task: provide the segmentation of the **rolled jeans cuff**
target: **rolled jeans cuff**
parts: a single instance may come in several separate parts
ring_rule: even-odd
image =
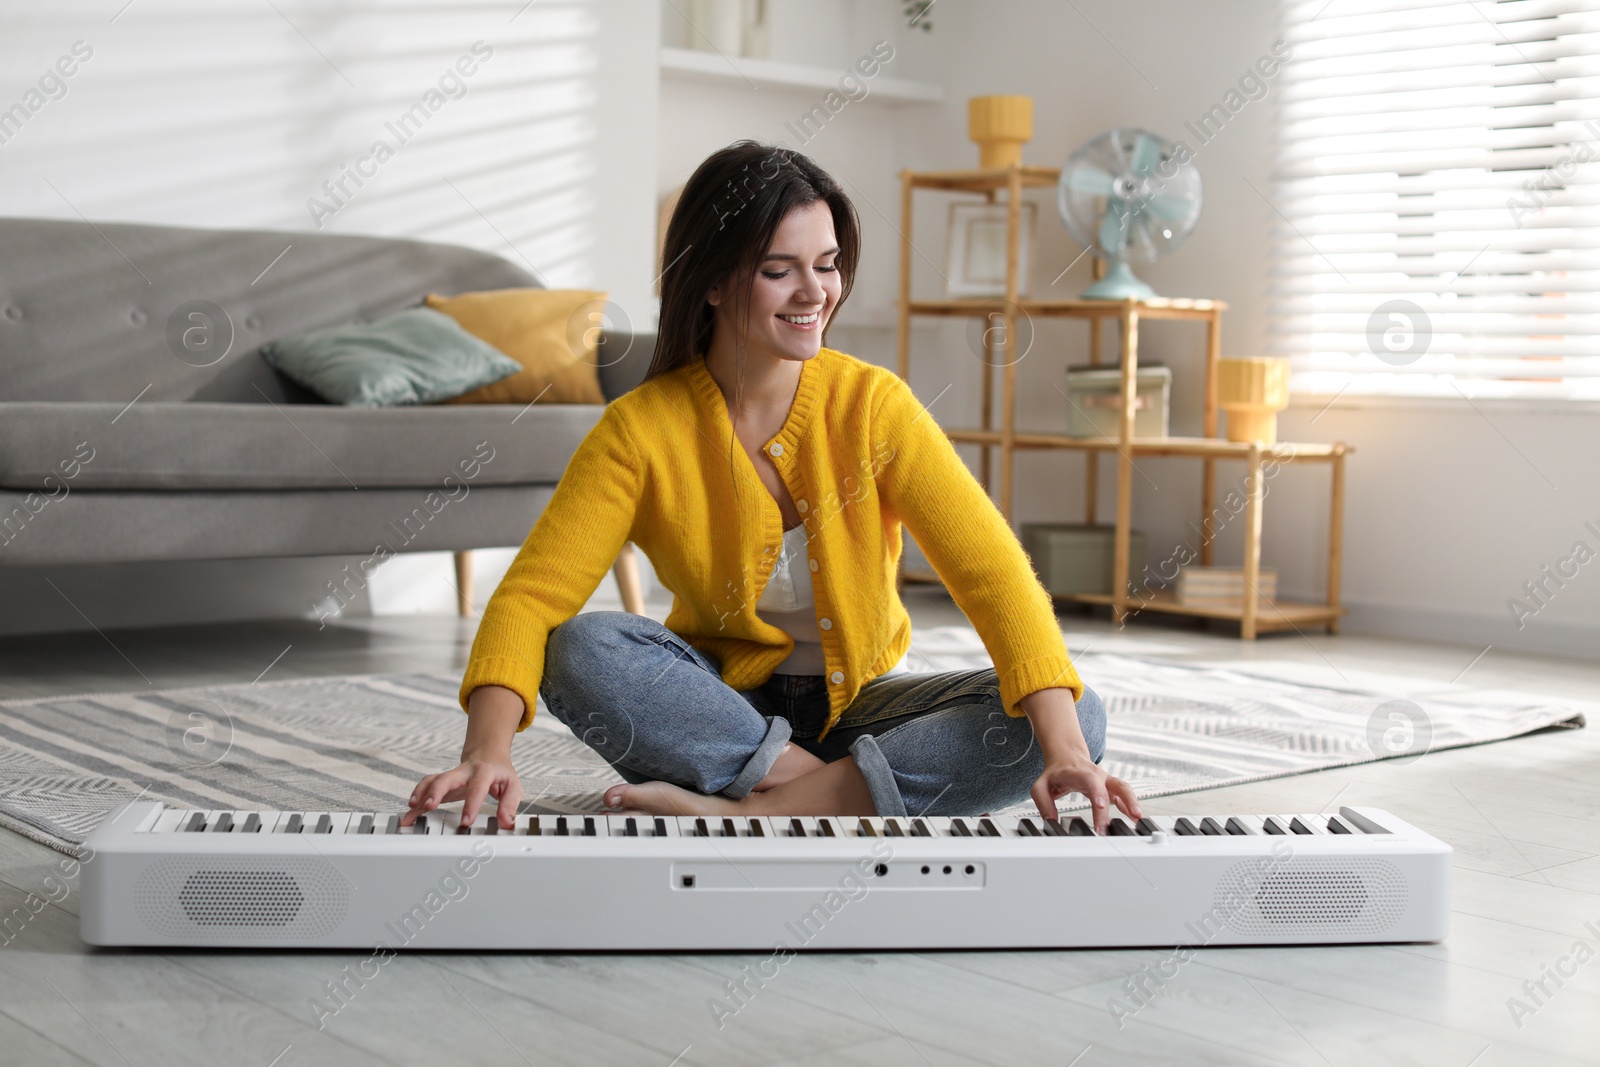
[[[766,716],[769,727],[767,733],[745,765],[728,786],[721,790],[721,794],[737,799],[747,796],[760,781],[765,778],[791,736],[792,728],[788,719],[781,716]]]
[[[878,816],[904,818],[908,813],[893,772],[872,734],[864,734],[851,743],[849,750],[868,787],[871,798]]]

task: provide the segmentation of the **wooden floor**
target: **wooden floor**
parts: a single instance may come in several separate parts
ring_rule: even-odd
[[[1387,807],[1456,847],[1452,933],[1441,945],[1201,950],[1134,1016],[1118,1022],[1107,1007],[1131,976],[1168,955],[1158,950],[797,955],[719,1030],[708,1006],[756,955],[419,955],[395,957],[319,1030],[310,1002],[368,954],[90,951],[77,940],[77,896],[51,877],[63,855],[0,830],[0,910],[12,916],[0,954],[0,1063],[208,1066],[396,1063],[838,1065],[1352,1064],[1507,1065],[1600,1063],[1600,861],[1600,745],[1593,727],[1432,754],[1410,763],[1377,763],[1148,802],[1153,811],[1319,811],[1348,802]],[[0,640],[0,697],[129,689],[347,673],[462,666],[472,627],[450,618],[388,618],[328,626],[286,622]],[[1600,664],[1382,639],[1281,635],[1248,644],[1178,624],[1139,620],[1121,634],[1096,617],[1065,614],[1069,645],[1271,669],[1331,682],[1387,680],[1416,694],[1457,684],[1521,689],[1555,698],[1600,699]],[[904,595],[919,628],[964,621],[942,592],[909,588]],[[56,900],[33,913],[28,895]],[[1525,990],[1543,978],[1549,997]],[[1530,1009],[1514,1019],[1512,997]]]

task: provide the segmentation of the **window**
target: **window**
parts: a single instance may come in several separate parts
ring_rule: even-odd
[[[1280,80],[1269,311],[1269,348],[1293,361],[1298,392],[1435,396],[1520,396],[1600,399],[1600,0],[1282,0],[1283,35],[1293,49]]]

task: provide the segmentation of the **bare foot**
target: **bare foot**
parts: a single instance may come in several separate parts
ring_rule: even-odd
[[[634,811],[654,815],[730,815],[742,811],[740,802],[727,797],[703,795],[662,781],[651,781],[639,784],[621,784],[612,787],[605,792],[603,799],[607,813],[620,813]]]

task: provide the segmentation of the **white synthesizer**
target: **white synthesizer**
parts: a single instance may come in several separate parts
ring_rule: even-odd
[[[456,814],[436,810],[407,828],[391,813],[184,810],[138,801],[113,810],[81,847],[81,937],[92,945],[567,950],[895,949],[1173,946],[1438,941],[1447,933],[1451,847],[1380,809],[1344,807],[1335,814],[1114,818],[1108,835],[1095,835],[1081,817],[749,818],[523,814],[507,832],[487,813],[463,829]]]

